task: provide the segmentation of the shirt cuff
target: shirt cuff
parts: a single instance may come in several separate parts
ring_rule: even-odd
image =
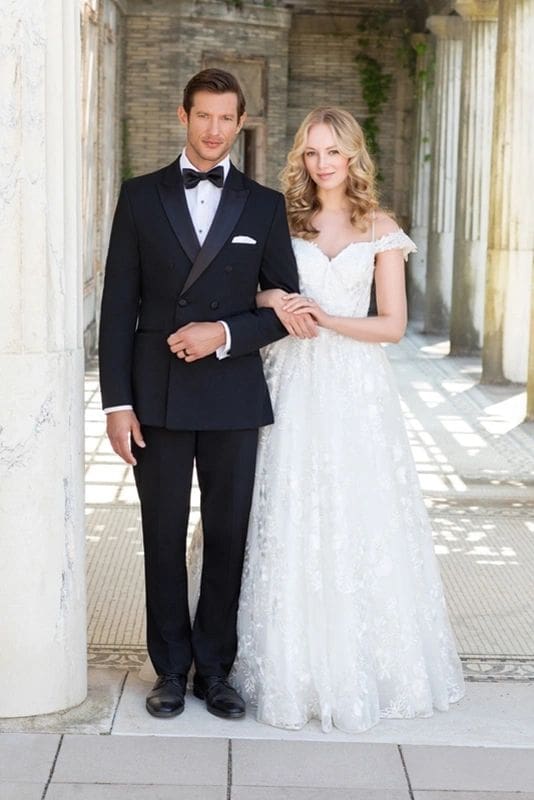
[[[220,346],[216,351],[216,355],[217,359],[221,360],[228,357],[230,352],[231,346],[231,336],[230,329],[228,325],[225,321],[219,320],[219,321],[223,326],[225,330],[226,338],[225,344]]]
[[[129,405],[121,405],[117,406],[109,407],[103,409],[103,414],[108,414],[117,411],[129,410],[133,410],[133,406]]]

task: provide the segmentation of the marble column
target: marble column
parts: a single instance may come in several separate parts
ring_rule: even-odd
[[[427,19],[427,26],[436,38],[436,54],[434,95],[431,129],[432,148],[429,229],[427,257],[426,289],[424,322],[426,331],[440,334],[448,332],[451,303],[454,241],[460,98],[461,74],[463,39],[463,22],[459,17],[435,15]]]
[[[534,247],[534,172],[532,120],[534,105],[534,0],[500,0],[499,7],[496,71],[495,106],[491,163],[491,181],[484,339],[483,346],[483,381],[492,383],[505,381],[526,382],[528,368],[532,264]]]
[[[534,276],[531,283],[531,312],[530,331],[529,354],[528,376],[527,383],[527,408],[526,419],[529,421],[534,421]]]
[[[3,390],[0,394],[0,717],[36,715],[60,710],[79,704],[86,697],[86,660],[83,501],[83,361],[81,313],[80,219],[79,54],[80,13],[78,0],[23,0],[3,4],[0,31],[1,75],[4,91],[0,121],[0,214],[3,282],[0,297],[0,372]]]
[[[458,174],[450,336],[452,355],[464,355],[478,352],[482,345],[488,225],[492,135],[497,30],[498,0],[456,0],[454,7],[465,20],[465,34],[463,55]]]
[[[431,62],[430,37],[425,34],[419,33],[413,35],[411,41],[416,53],[416,71],[417,103],[414,130],[414,142],[412,162],[411,209],[411,222],[410,235],[417,246],[417,252],[410,255],[407,276],[409,313],[412,320],[422,320],[424,315],[424,302],[426,286],[426,273],[430,184],[430,110],[431,92],[429,71]]]

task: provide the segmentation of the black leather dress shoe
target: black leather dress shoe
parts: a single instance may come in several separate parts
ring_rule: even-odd
[[[183,712],[185,704],[185,695],[188,677],[180,674],[160,675],[147,697],[146,702],[146,709],[152,716],[163,718],[170,718],[178,715]]]
[[[209,677],[202,677],[195,675],[193,690],[195,696],[200,699],[205,699],[207,710],[211,713],[219,717],[230,719],[236,719],[244,716],[245,712],[245,703],[233,687],[232,688],[225,678],[219,676]]]

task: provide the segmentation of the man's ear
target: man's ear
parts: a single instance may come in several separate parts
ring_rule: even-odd
[[[177,114],[178,118],[182,125],[187,126],[188,122],[188,115],[185,109],[181,104],[177,109]]]
[[[247,113],[245,111],[242,116],[240,118],[238,122],[237,132],[239,133],[241,130],[246,121],[247,117]]]

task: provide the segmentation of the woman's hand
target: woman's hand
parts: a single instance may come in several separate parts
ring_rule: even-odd
[[[305,315],[311,316],[320,327],[327,328],[331,319],[331,315],[327,314],[312,298],[307,297],[297,294],[287,294],[282,304],[282,308],[285,313],[290,313],[296,316]]]
[[[300,297],[298,294],[290,294],[280,289],[272,289],[259,292],[256,296],[256,305],[259,307],[268,307],[273,309],[281,323],[285,327],[289,334],[301,339],[312,338],[316,337],[318,333],[317,328],[317,324],[311,315],[301,314],[297,315],[290,312],[285,311],[283,307],[289,298]]]
[[[258,308],[263,307],[269,307],[275,310],[277,306],[281,306],[281,303],[289,296],[288,293],[281,289],[276,288],[261,291],[256,294],[256,305]]]

